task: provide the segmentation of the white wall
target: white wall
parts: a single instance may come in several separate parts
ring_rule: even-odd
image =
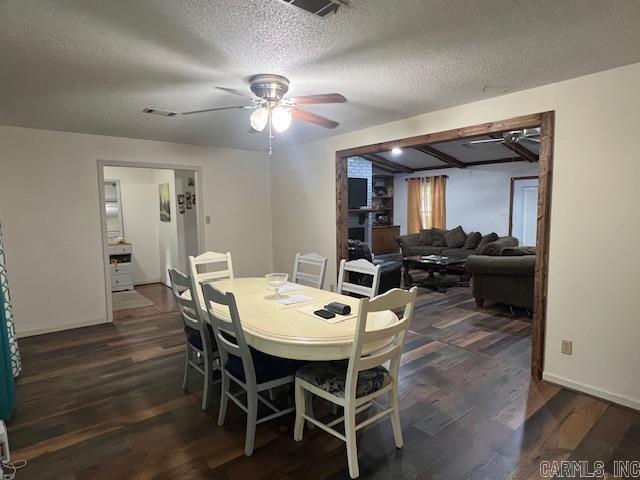
[[[171,286],[168,270],[174,268],[180,268],[180,264],[178,250],[178,231],[175,178],[175,174],[174,170],[155,170],[155,186],[158,208],[159,210],[159,187],[164,184],[168,184],[170,193],[170,221],[166,222],[160,220],[159,213],[156,217],[158,222],[158,245],[159,261],[161,280],[167,286]]]
[[[637,342],[640,337],[640,284],[637,280],[639,261],[635,255],[616,248],[611,254],[612,242],[627,238],[630,246],[640,235],[639,195],[640,165],[637,150],[638,113],[640,109],[640,63],[629,66],[403,120],[276,152],[272,164],[272,188],[274,261],[276,270],[289,269],[296,251],[317,251],[330,257],[327,284],[335,284],[335,151],[343,149],[550,110],[556,110],[555,155],[553,177],[545,366],[545,377],[640,409],[640,349]],[[561,339],[573,339],[573,356],[560,354]],[[603,252],[608,252],[607,261],[592,261],[602,257]]]
[[[466,233],[477,231],[484,235],[495,231],[501,237],[508,234],[511,177],[538,175],[538,163],[515,162],[510,163],[475,166],[462,169],[454,168],[419,172],[411,174],[394,176],[394,224],[401,226],[401,234],[407,234],[407,178],[443,175],[447,175],[446,202],[447,228],[451,229],[461,225]]]
[[[188,256],[194,256],[198,254],[197,226],[197,209],[194,207],[189,209],[185,207],[184,213],[178,212],[179,208],[176,204],[177,233],[178,247],[179,269],[186,272],[189,271],[188,260]],[[176,194],[196,193],[195,184],[195,172],[191,171],[177,170],[175,174]],[[194,185],[189,186],[189,179],[194,180]],[[196,204],[198,200],[196,196]]]
[[[99,208],[97,159],[196,166],[203,168],[204,195],[199,200],[204,216],[211,216],[211,223],[204,225],[205,249],[223,252],[230,249],[234,258],[234,268],[238,275],[262,275],[272,270],[270,187],[270,163],[267,153],[213,148],[132,139],[0,126],[0,218],[2,222],[16,326],[19,336],[106,321],[105,283]]]
[[[133,250],[132,260],[134,283],[139,284],[159,282],[161,278],[159,263],[158,214],[158,195],[154,169],[123,167],[104,167],[104,180],[119,180],[121,193],[124,235],[126,241],[132,244]]]

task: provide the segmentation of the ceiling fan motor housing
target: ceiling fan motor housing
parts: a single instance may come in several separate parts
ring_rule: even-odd
[[[262,99],[268,101],[280,101],[288,91],[289,87],[289,80],[283,76],[268,74],[260,74],[249,78],[250,88],[253,94]]]

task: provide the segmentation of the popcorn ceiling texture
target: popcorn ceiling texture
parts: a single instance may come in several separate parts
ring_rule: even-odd
[[[64,1],[6,0],[0,3],[0,64],[0,124],[238,148],[265,149],[266,135],[248,135],[248,111],[228,111],[189,117],[161,118],[140,113],[145,106],[175,111],[244,104],[242,98],[214,89],[215,85],[247,90],[246,77],[263,72],[287,75],[292,82],[291,95],[340,92],[350,100],[348,104],[309,106],[310,110],[342,122],[334,131],[296,122],[290,130],[274,139],[276,148],[314,140],[439,109],[640,61],[640,1],[634,0],[353,0],[336,15],[321,19],[276,0],[68,0]]]

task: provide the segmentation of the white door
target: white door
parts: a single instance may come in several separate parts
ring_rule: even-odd
[[[535,179],[518,179],[514,180],[512,212],[512,236],[518,238],[520,245],[527,246],[536,246],[537,213],[538,191],[538,178]]]

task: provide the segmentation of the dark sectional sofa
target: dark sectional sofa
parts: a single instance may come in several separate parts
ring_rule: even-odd
[[[461,226],[451,230],[439,229],[433,229],[423,230],[419,233],[406,235],[398,237],[397,241],[400,247],[403,257],[423,255],[441,255],[459,258],[466,258],[470,255],[485,255],[492,254],[497,255],[504,247],[518,247],[518,239],[510,236],[500,237],[494,233],[483,235],[478,232],[465,233]]]
[[[535,265],[535,248],[518,246],[518,239],[510,236],[500,237],[495,233],[483,235],[473,232],[467,235],[460,226],[453,230],[432,229],[415,234],[406,235],[398,238],[403,257],[422,255],[442,255],[450,257],[466,258],[465,267],[472,275],[472,293],[480,307],[487,300],[529,309],[533,309],[533,292]]]

